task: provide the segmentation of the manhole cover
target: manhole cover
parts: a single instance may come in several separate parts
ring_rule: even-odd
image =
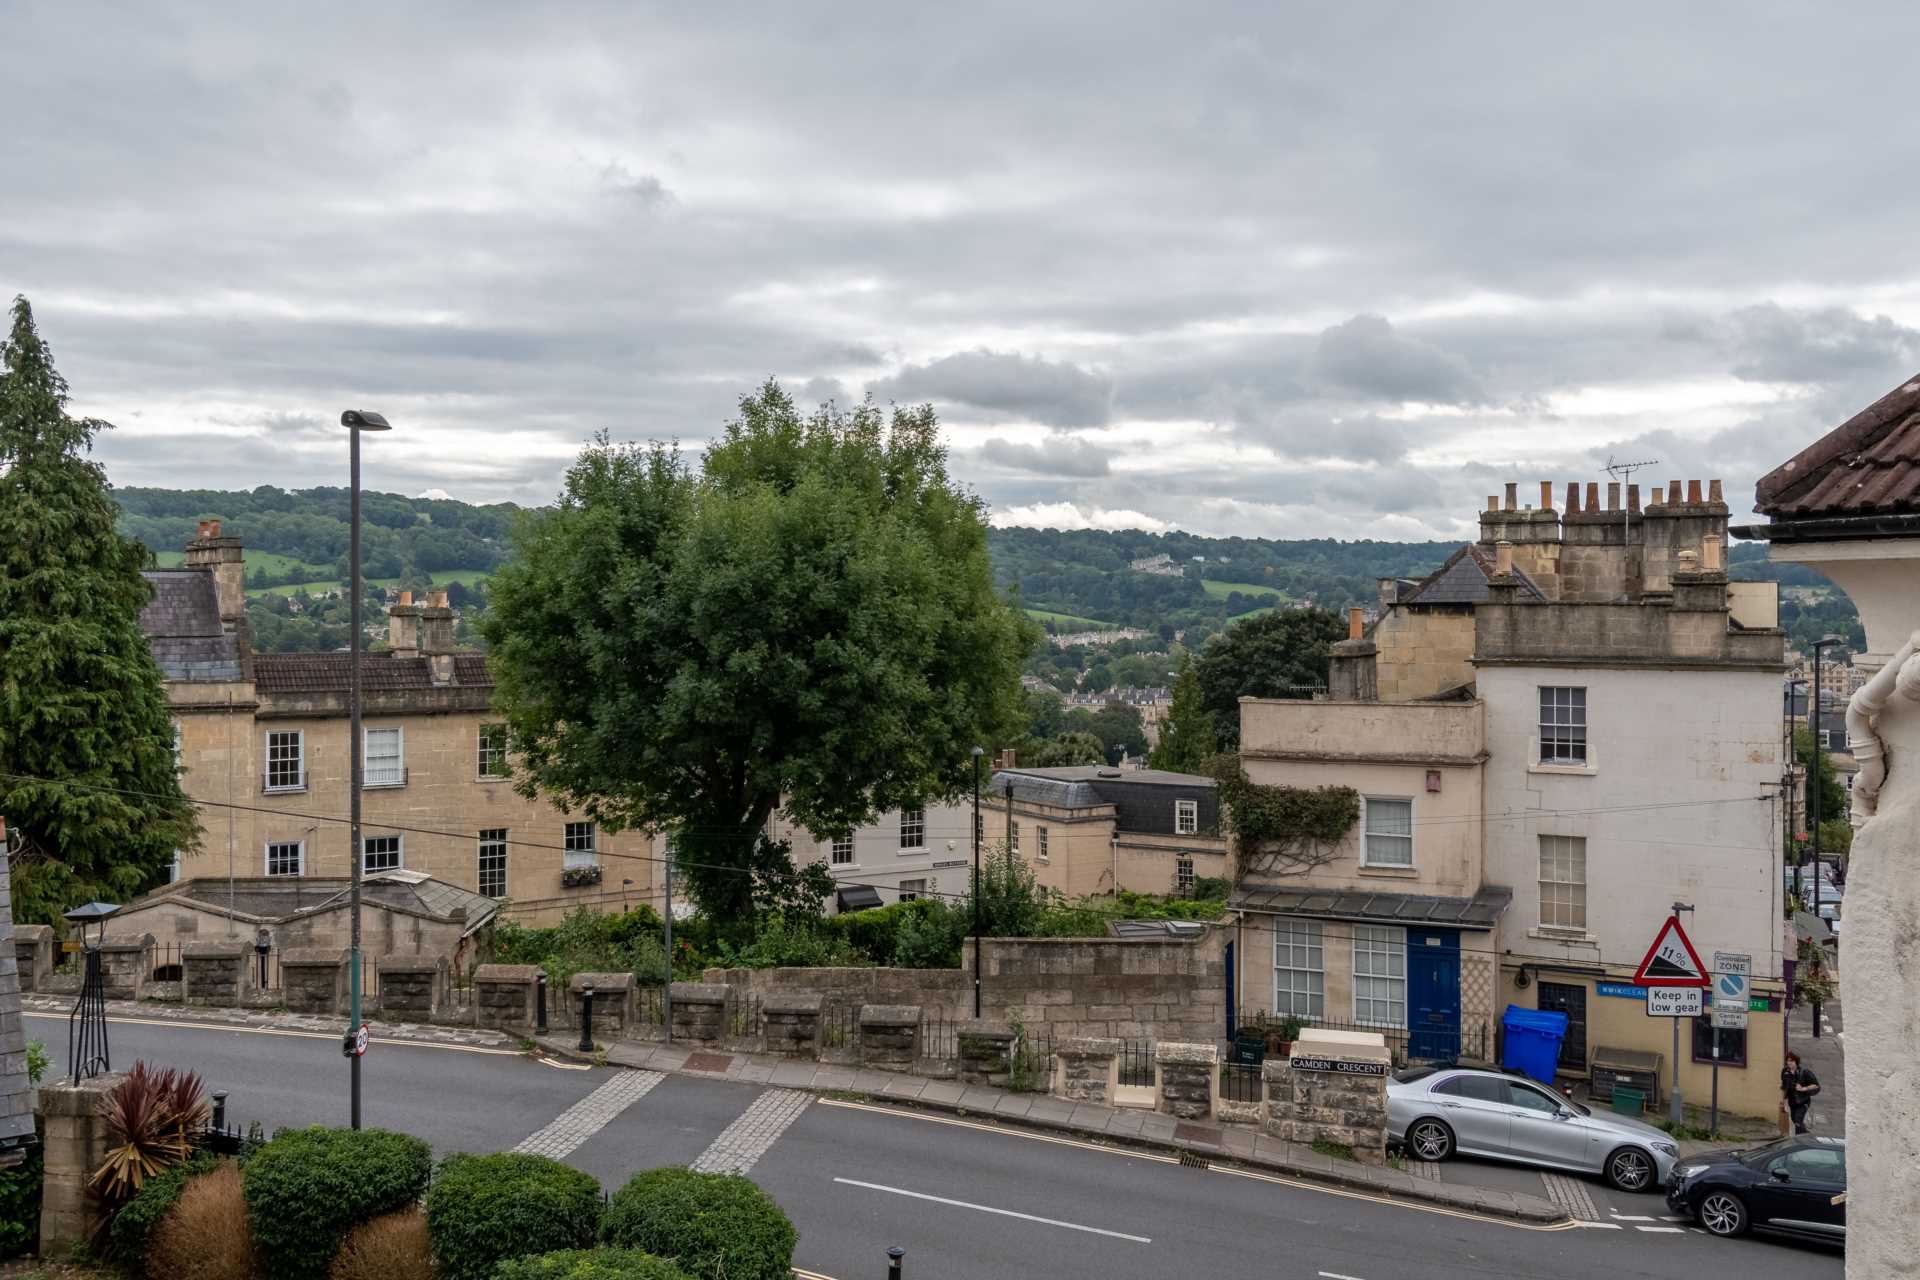
[[[689,1071],[718,1073],[723,1072],[731,1065],[731,1055],[707,1052],[694,1052],[686,1061],[683,1069]]]

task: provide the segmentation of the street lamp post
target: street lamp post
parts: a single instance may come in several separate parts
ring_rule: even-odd
[[[981,818],[980,814],[981,768],[984,749],[976,745],[971,752],[973,768],[973,883],[972,887],[974,948],[974,1015],[977,1020],[982,1016],[981,940],[982,926],[981,887]]]
[[[361,1039],[362,1011],[361,899],[363,848],[361,822],[363,771],[363,749],[361,719],[362,654],[363,650],[361,535],[360,441],[362,431],[388,431],[391,425],[379,413],[350,410],[341,413],[341,425],[350,431],[350,667],[349,696],[350,734],[350,911],[351,923],[349,969],[350,993],[350,1021],[344,1047],[350,1063],[350,1125],[358,1130],[362,1123]]]

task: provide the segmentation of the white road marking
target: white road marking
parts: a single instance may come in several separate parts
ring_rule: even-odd
[[[775,1143],[814,1099],[814,1095],[797,1090],[771,1089],[759,1096],[715,1138],[705,1151],[688,1166],[696,1173],[746,1174]]]
[[[562,1062],[546,1057],[542,1057],[537,1060],[542,1064],[553,1068],[565,1070],[580,1071],[591,1070],[590,1066],[586,1064],[577,1064]]]
[[[1638,1231],[1650,1233],[1684,1234],[1684,1229],[1679,1227],[1657,1226],[1643,1226],[1635,1227]]]
[[[1361,1278],[1346,1275],[1339,1273],[1333,1273],[1324,1271],[1320,1271],[1317,1275],[1325,1280],[1361,1280]]]
[[[1621,1222],[1652,1222],[1656,1220],[1652,1215],[1624,1215],[1614,1211],[1610,1211],[1611,1217],[1615,1220]]]
[[[1660,1219],[1661,1221],[1677,1223],[1687,1223],[1691,1221],[1690,1217],[1678,1215],[1663,1215]]]
[[[925,1201],[959,1207],[1001,1216],[1149,1245],[1152,1239],[1146,1237],[952,1199],[879,1184],[835,1177],[834,1182]]]
[[[580,1146],[666,1078],[663,1073],[647,1071],[620,1071],[591,1093],[574,1104],[543,1128],[530,1135],[513,1148],[514,1152],[531,1153],[562,1159]]]
[[[169,1019],[111,1016],[106,1020],[112,1025],[136,1025],[229,1032],[260,1035],[327,1040],[338,1043],[342,1037],[340,1032],[317,1032],[297,1029],[186,1021]],[[370,1038],[371,1044],[462,1052],[474,1054],[519,1057],[524,1056],[521,1050],[374,1036]],[[70,1014],[25,1010],[23,1017],[69,1022]]]
[[[1617,1223],[1580,1220],[1576,1220],[1574,1225],[1581,1228],[1620,1230],[1625,1229]]]

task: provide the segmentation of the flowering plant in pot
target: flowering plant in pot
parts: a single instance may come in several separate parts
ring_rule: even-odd
[[[569,888],[590,886],[602,883],[602,870],[598,863],[594,865],[564,868],[562,874],[562,885]]]

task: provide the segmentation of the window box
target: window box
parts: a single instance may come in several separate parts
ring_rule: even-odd
[[[562,871],[561,882],[563,887],[576,888],[593,886],[602,883],[602,868],[597,864],[592,865],[567,867]]]

